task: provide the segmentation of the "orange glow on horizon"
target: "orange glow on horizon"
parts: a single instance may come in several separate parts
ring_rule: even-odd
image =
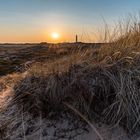
[[[78,37],[78,41],[85,42],[99,42],[100,40],[93,34],[89,34],[89,38],[88,39],[87,35],[82,35],[82,32],[79,31],[78,30],[76,34],[76,32],[71,30],[70,31],[62,28],[55,28],[51,27],[53,28],[48,29],[50,28],[44,29],[43,27],[41,30],[41,28],[36,31],[24,32],[21,33],[20,31],[15,32],[15,30],[11,31],[7,30],[6,29],[1,32],[4,33],[0,35],[0,43],[38,43],[43,42],[54,43],[71,42],[75,42],[75,35],[79,32]],[[10,33],[10,34],[8,33],[9,31]],[[97,36],[99,36],[98,33]]]

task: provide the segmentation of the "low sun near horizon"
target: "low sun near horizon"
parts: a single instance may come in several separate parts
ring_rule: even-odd
[[[53,32],[51,35],[52,39],[54,40],[58,40],[60,38],[60,34],[57,32]]]

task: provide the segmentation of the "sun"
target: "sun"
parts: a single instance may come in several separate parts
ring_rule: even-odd
[[[51,35],[52,39],[56,40],[59,39],[60,36],[59,33],[55,32],[54,31]]]

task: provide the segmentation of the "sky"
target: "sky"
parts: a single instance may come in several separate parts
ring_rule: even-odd
[[[79,41],[92,42],[96,42],[98,37],[98,29],[100,29],[103,23],[103,19],[111,25],[125,15],[131,13],[139,12],[140,6],[140,0],[0,0],[0,43],[11,43],[34,42],[71,42],[75,40],[75,35],[77,34],[79,38]],[[59,37],[56,41],[51,35],[53,33],[58,33]]]

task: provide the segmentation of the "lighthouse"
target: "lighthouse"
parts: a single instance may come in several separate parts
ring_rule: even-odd
[[[76,35],[76,44],[78,41],[78,35]]]

